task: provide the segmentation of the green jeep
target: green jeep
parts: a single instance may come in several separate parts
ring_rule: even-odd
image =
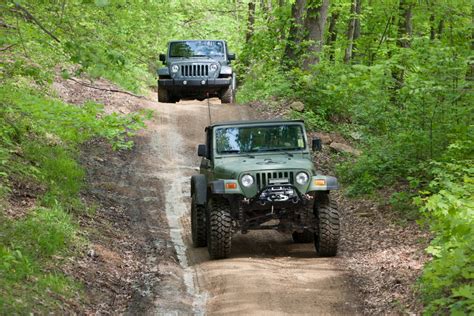
[[[249,121],[217,123],[206,127],[206,144],[198,145],[198,155],[202,157],[199,174],[191,177],[191,217],[193,246],[198,247],[207,246],[211,259],[227,258],[231,252],[231,242],[233,234],[240,232],[244,234],[250,230],[273,229],[292,234],[294,242],[301,243],[314,242],[316,250],[320,256],[336,256],[339,237],[339,216],[336,204],[331,199],[329,192],[338,188],[337,178],[319,174],[312,163],[312,157],[304,127],[304,122],[300,120],[282,120],[280,121]],[[312,150],[321,150],[321,140],[312,139]]]
[[[227,43],[221,40],[185,40],[181,41],[172,41],[168,43],[168,50],[167,54],[160,54],[160,59],[166,67],[158,69],[158,102],[173,103],[183,99],[194,99],[203,100],[209,97],[219,97],[223,103],[233,103],[235,98],[236,78],[230,63],[235,59],[235,55],[228,52]]]

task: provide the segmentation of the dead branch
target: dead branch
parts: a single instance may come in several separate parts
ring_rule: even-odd
[[[68,78],[68,79],[86,87],[98,90],[110,92],[127,94],[128,95],[138,98],[145,99],[145,97],[143,96],[137,95],[130,92],[117,89],[100,87],[89,84],[75,78]]]
[[[44,27],[28,10],[19,4],[17,3],[15,3],[15,7],[21,11],[24,15],[27,20],[31,21],[38,26],[41,30],[47,34],[57,42],[60,43],[61,41],[53,34]]]
[[[17,28],[13,26],[8,24],[3,21],[0,20],[0,27],[12,29],[16,29]]]
[[[1,48],[0,47],[0,51],[5,51],[15,46],[15,44],[9,44],[11,45],[7,45]]]

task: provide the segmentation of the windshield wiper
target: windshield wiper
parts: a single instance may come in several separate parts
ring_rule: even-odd
[[[240,150],[226,150],[218,152],[221,153],[225,153],[223,154],[228,153],[240,153]]]

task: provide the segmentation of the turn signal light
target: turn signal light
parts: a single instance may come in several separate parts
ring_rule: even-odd
[[[225,185],[226,189],[237,189],[237,183],[232,183],[232,182],[230,183],[226,183]]]
[[[315,179],[314,181],[314,185],[317,186],[325,186],[325,180],[323,179]]]

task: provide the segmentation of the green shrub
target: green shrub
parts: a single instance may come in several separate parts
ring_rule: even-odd
[[[144,126],[143,118],[150,117],[151,112],[136,113],[128,115],[105,114],[101,105],[89,102],[81,106],[67,104],[56,99],[43,96],[44,92],[25,87],[25,82],[8,82],[0,87],[0,265],[0,314],[9,314],[48,313],[61,307],[65,298],[77,295],[80,287],[73,281],[58,271],[63,258],[73,255],[73,249],[79,247],[82,242],[77,236],[77,229],[73,215],[88,208],[79,200],[79,193],[82,188],[85,173],[77,160],[80,145],[94,137],[101,137],[109,141],[114,149],[129,149],[133,144],[131,138],[136,130]],[[24,218],[15,220],[6,218],[2,212],[12,184],[27,184],[37,198],[37,207]]]
[[[443,313],[447,312],[460,315],[474,313],[474,167],[474,160],[461,161],[442,163],[433,163],[434,178],[429,187],[434,194],[424,192],[425,197],[418,198],[417,202],[426,218],[435,237],[427,249],[432,256],[432,260],[425,266],[421,281],[421,288],[426,304],[425,314]]]
[[[74,281],[59,273],[52,273],[49,269],[61,263],[58,259],[71,253],[71,247],[79,242],[76,233],[76,228],[70,215],[66,213],[61,209],[57,207],[52,209],[39,208],[21,220],[11,220],[0,216],[0,314],[21,314],[34,312],[45,312],[61,306],[62,302],[59,297],[71,297],[77,295],[79,287]],[[52,291],[56,296],[49,295]]]
[[[245,78],[245,84],[239,87],[237,96],[239,102],[243,103],[253,101],[264,101],[270,97],[290,97],[294,96],[292,85],[292,81],[277,68],[275,67],[269,67],[268,64],[263,63],[254,65],[250,70],[250,73]]]

